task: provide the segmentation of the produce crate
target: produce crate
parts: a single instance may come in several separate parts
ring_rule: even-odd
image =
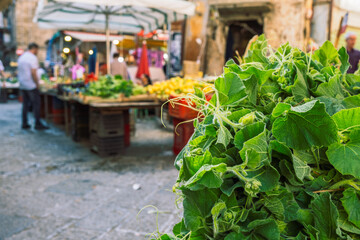
[[[190,122],[182,123],[187,120],[174,118],[173,120],[174,132],[174,138],[173,153],[176,155],[180,153],[180,152],[188,142],[194,132],[194,127],[193,122]]]
[[[59,99],[56,97],[52,97],[52,110],[51,108],[52,120],[54,124],[56,124],[63,125],[65,122],[65,118],[64,105],[63,101]]]
[[[169,111],[169,115],[172,117],[180,119],[188,120],[196,118],[198,115],[198,111],[196,111],[185,106],[182,105],[185,105],[195,107],[195,104],[189,105],[187,101],[184,99],[180,99],[173,103],[174,104],[170,103],[168,105]],[[177,97],[171,96],[170,95],[169,100],[174,99]]]
[[[0,103],[6,103],[7,101],[7,93],[6,88],[0,88]]]
[[[71,133],[72,139],[76,142],[77,142],[83,139],[89,139],[89,106],[78,103],[73,103],[70,108],[71,112],[70,114],[71,120]]]
[[[97,153],[100,157],[115,156],[120,154],[123,152],[126,145],[124,136],[110,137],[102,138],[97,135],[98,134],[91,133],[90,139],[91,145],[91,150]]]
[[[115,110],[107,109],[92,109],[90,113],[90,129],[91,133],[95,133],[100,137],[106,137],[125,136],[125,125],[129,123],[129,115],[128,110],[124,111]]]

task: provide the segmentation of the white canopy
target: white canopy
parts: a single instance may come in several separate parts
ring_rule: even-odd
[[[108,74],[110,71],[110,30],[114,30],[123,33],[136,33],[141,31],[150,32],[164,25],[177,20],[185,15],[193,15],[195,12],[195,4],[184,0],[71,0],[39,0],[35,16],[33,21],[37,23],[40,27],[45,28],[87,30],[98,30],[106,32],[106,44],[107,62]]]
[[[39,0],[34,20],[41,28],[64,29],[70,29],[97,30],[104,31],[106,27],[106,19],[108,16],[108,28],[115,31],[127,33],[136,33],[142,30],[149,32],[158,28],[170,22],[182,19],[184,15],[193,15],[195,11],[195,4],[191,2],[180,0],[97,0],[76,0],[72,1],[66,0]]]
[[[356,28],[360,28],[360,1],[358,0],[335,0],[334,2],[333,17],[334,21],[335,19],[335,25],[331,28],[338,28],[338,23],[342,15],[343,17],[346,12],[349,12],[348,22],[348,26],[351,26]]]

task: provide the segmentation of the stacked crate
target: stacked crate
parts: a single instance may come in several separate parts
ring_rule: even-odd
[[[74,141],[77,142],[83,139],[89,139],[89,109],[88,105],[85,105],[75,102],[71,104],[70,111],[71,136]]]
[[[4,88],[0,86],[0,103],[6,103],[7,101],[7,93],[6,88]]]
[[[126,146],[130,145],[130,131],[129,110],[121,110],[109,108],[91,108],[90,113],[90,135],[91,149],[96,152],[101,156],[108,156],[119,155],[123,151]]]

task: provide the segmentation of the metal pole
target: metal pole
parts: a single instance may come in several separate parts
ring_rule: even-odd
[[[110,38],[109,21],[109,13],[107,13],[105,14],[106,20],[106,24],[105,28],[106,32],[106,58],[107,70],[107,74],[110,75]]]
[[[171,23],[169,19],[170,18],[167,18],[168,34],[168,41],[167,46],[168,60],[166,70],[167,71],[166,75],[168,79],[170,78],[171,64],[170,60],[171,54],[171,36],[172,38],[171,33]]]

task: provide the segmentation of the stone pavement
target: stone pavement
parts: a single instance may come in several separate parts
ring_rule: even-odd
[[[150,205],[157,207],[159,211],[159,232],[170,232],[174,223],[179,221],[180,212],[175,205],[175,195],[171,191],[172,185],[176,182],[177,172],[173,165],[174,158],[171,153],[172,139],[172,132],[162,129],[155,121],[150,120],[138,122],[136,135],[132,139],[132,145],[121,157],[101,158],[90,152],[85,143],[75,143],[57,127],[51,125],[51,130],[40,132],[33,130],[20,130],[20,113],[21,105],[15,101],[0,105],[0,240],[54,239],[83,239],[126,240],[149,239],[149,233],[156,231],[156,217],[157,211],[151,207],[146,208],[138,215],[139,211],[144,207]]]

